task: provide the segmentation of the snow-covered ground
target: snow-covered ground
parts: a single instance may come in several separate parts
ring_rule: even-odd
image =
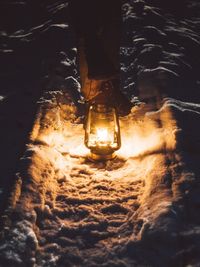
[[[1,39],[5,42],[0,54],[8,67],[10,62],[18,63],[18,57],[24,53],[28,58],[23,57],[20,72],[16,74],[17,67],[5,68],[2,84],[13,88],[15,82],[6,83],[9,77],[18,77],[17,86],[23,85],[22,90],[2,90],[1,107],[3,114],[2,119],[5,124],[3,134],[5,148],[11,139],[17,143],[15,151],[8,147],[8,156],[1,162],[6,162],[4,174],[8,175],[9,155],[14,155],[10,167],[14,173],[16,158],[24,151],[17,165],[17,172],[14,178],[14,186],[10,193],[2,196],[8,200],[2,219],[2,227],[0,249],[0,266],[61,266],[160,266],[199,266],[200,229],[199,225],[200,189],[199,181],[200,139],[200,110],[199,71],[200,63],[197,55],[200,50],[199,35],[199,4],[194,1],[182,1],[182,13],[177,8],[181,1],[174,1],[174,5],[164,4],[164,8],[156,1],[127,1],[123,4],[123,32],[121,56],[122,79],[124,91],[130,99],[137,95],[141,98],[129,115],[120,119],[122,138],[122,147],[117,153],[116,159],[102,163],[92,163],[87,158],[88,151],[83,144],[84,131],[81,118],[77,118],[77,102],[80,98],[75,45],[72,33],[67,23],[67,3],[63,1],[28,6],[25,2],[15,3],[11,10],[15,13],[15,8],[21,6],[20,11],[28,15],[27,5],[32,12],[39,5],[42,11],[36,21],[40,26],[30,27],[33,20],[26,18],[27,25],[19,19],[18,30],[14,31],[11,26],[7,32],[1,32]],[[25,128],[22,136],[18,136],[19,130],[6,136],[6,130],[10,129],[9,118],[19,120],[20,114]],[[25,67],[31,58],[34,66],[43,66],[43,70],[31,67],[32,75],[23,78],[23,74],[29,73]],[[58,44],[58,39],[63,41],[67,36],[70,41],[66,47],[62,44]],[[40,84],[34,79],[44,76],[44,82]],[[29,56],[30,51],[35,51],[37,58]],[[32,124],[29,136],[23,140]],[[10,187],[4,182],[3,191]],[[15,110],[9,111],[15,102]],[[18,108],[25,102],[25,107]],[[51,40],[51,46],[46,45]],[[12,131],[18,128],[13,126]]]

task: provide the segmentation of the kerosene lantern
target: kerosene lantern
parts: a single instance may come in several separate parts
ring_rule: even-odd
[[[85,143],[86,147],[90,149],[90,154],[89,158],[94,161],[97,161],[113,159],[115,156],[114,152],[120,148],[121,144],[119,121],[117,113],[115,108],[102,104],[96,104],[90,106],[88,110],[85,127]]]

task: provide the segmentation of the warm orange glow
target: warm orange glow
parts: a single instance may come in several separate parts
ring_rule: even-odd
[[[96,132],[97,138],[97,142],[100,142],[105,143],[109,142],[109,138],[108,131],[106,128],[97,128]]]
[[[104,147],[109,146],[114,148],[115,146],[114,137],[114,133],[111,128],[111,130],[107,128],[103,127],[97,127],[99,128],[95,128],[94,133],[91,133],[90,136],[89,146],[94,147],[98,146],[99,147]]]
[[[120,156],[127,158],[132,157],[136,157],[143,154],[164,149],[166,148],[170,149],[174,148],[176,143],[175,134],[176,126],[171,116],[169,110],[164,112],[161,118],[162,122],[162,126],[158,125],[154,120],[146,116],[141,119],[143,120],[137,120],[133,118],[133,114],[130,115],[121,119],[120,124],[122,139],[122,145],[120,149],[117,153]],[[81,124],[74,125],[69,122],[67,123],[65,122],[63,129],[45,133],[45,130],[39,137],[41,141],[51,146],[56,148],[56,150],[66,154],[68,153],[73,155],[80,156],[85,156],[89,151],[84,144],[84,130]],[[95,129],[95,130],[91,140],[93,144],[104,145],[112,145],[113,132],[109,133],[107,128],[102,126]]]
[[[102,146],[104,146],[109,145],[112,141],[112,137],[109,135],[108,130],[109,129],[103,128],[97,128],[96,133],[96,141],[97,145]]]
[[[122,123],[122,146],[118,153],[122,156],[126,157],[136,157],[145,153],[154,151],[159,150],[163,147],[164,147],[164,140],[163,138],[161,129],[157,128],[149,121],[145,121],[142,123],[135,122],[133,121],[133,122],[128,124],[128,126],[126,122]]]
[[[117,154],[127,158],[130,157],[137,157],[141,155],[157,152],[164,150],[170,150],[175,148],[176,144],[176,139],[175,135],[176,129],[176,124],[173,118],[169,109],[166,109],[160,113],[156,112],[151,114],[150,113],[140,119],[135,118],[134,113],[130,114],[129,116],[122,119],[120,124],[121,126],[122,146]]]
[[[113,167],[106,175],[108,175],[108,179],[117,179],[123,177],[128,180],[130,176],[137,178],[137,177],[146,176],[146,173],[151,170],[158,153],[167,149],[171,150],[175,148],[176,142],[176,124],[172,117],[170,110],[166,109],[159,113],[146,114],[139,119],[134,111],[128,116],[121,118],[120,123],[122,141],[122,145],[120,149],[117,153],[119,162],[112,161]],[[62,169],[64,172],[72,168],[76,165],[81,165],[89,153],[89,149],[84,146],[84,130],[82,124],[74,124],[61,118],[60,127],[56,127],[53,125],[46,130],[45,128],[38,134],[36,139],[39,143],[44,144],[51,149],[48,151],[55,151],[56,158],[54,160],[58,169]],[[106,147],[112,146],[113,135],[113,131],[109,132],[109,129],[103,123],[94,128],[92,140]],[[100,170],[94,175],[95,179],[100,177],[105,179],[105,169],[102,169],[102,174]],[[140,160],[141,156],[150,155],[155,155],[149,160]],[[122,164],[124,167],[116,168],[114,167]],[[121,160],[126,162],[125,164],[121,163]]]

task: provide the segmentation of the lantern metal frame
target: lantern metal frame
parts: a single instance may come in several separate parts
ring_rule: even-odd
[[[84,140],[86,147],[90,149],[90,153],[89,158],[93,161],[98,161],[114,159],[116,155],[113,153],[121,147],[121,138],[119,120],[116,108],[101,104],[94,104],[89,106],[85,126],[85,140]],[[105,120],[105,124],[110,122],[110,117],[108,116],[112,116],[112,122],[113,126],[111,130],[113,132],[113,136],[111,141],[110,142],[106,141],[105,142],[101,142],[96,139],[93,143],[90,141],[90,137],[92,129],[92,127],[96,129],[97,129],[95,123],[93,116],[95,117],[95,113],[97,118],[101,117]]]

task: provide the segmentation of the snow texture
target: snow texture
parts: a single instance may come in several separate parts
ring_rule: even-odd
[[[123,20],[124,33],[121,51],[122,86],[124,91],[134,104],[130,114],[120,119],[122,138],[122,147],[117,153],[117,158],[111,161],[95,163],[89,161],[87,157],[88,151],[83,145],[84,131],[80,113],[81,103],[80,87],[77,66],[77,53],[72,31],[67,23],[67,1],[50,1],[46,4],[28,4],[22,1],[13,3],[12,12],[17,14],[18,7],[27,17],[27,24],[19,20],[15,30],[7,24],[7,32],[2,30],[1,35],[4,45],[1,50],[1,57],[8,63],[12,62],[8,54],[16,53],[19,57],[22,50],[27,56],[32,49],[43,48],[34,60],[34,66],[44,66],[42,71],[44,91],[37,89],[33,95],[27,94],[31,88],[39,87],[39,83],[33,83],[27,92],[28,85],[24,81],[24,88],[17,92],[2,90],[1,104],[5,113],[12,107],[16,96],[27,106],[28,114],[16,109],[17,115],[21,114],[26,127],[33,125],[26,140],[26,146],[21,154],[11,193],[7,194],[7,203],[1,219],[0,266],[33,266],[37,267],[90,266],[116,267],[131,266],[177,266],[199,266],[200,229],[199,225],[200,191],[199,177],[200,139],[199,60],[197,56],[199,49],[199,3],[182,1],[182,12],[177,10],[178,0],[172,4],[160,4],[156,1],[126,1],[123,5]],[[40,25],[33,25],[27,14],[38,5],[41,7],[37,20]],[[28,84],[37,77],[36,68],[31,70],[36,75],[26,77]],[[73,38],[66,48],[62,41]],[[17,140],[24,140],[25,133],[21,136],[14,135]],[[7,122],[11,115],[6,114],[2,121]],[[16,66],[12,66],[8,73],[16,70]],[[49,41],[54,42],[50,47],[46,46]],[[27,72],[22,68],[19,76]],[[23,58],[25,66],[28,60]]]

